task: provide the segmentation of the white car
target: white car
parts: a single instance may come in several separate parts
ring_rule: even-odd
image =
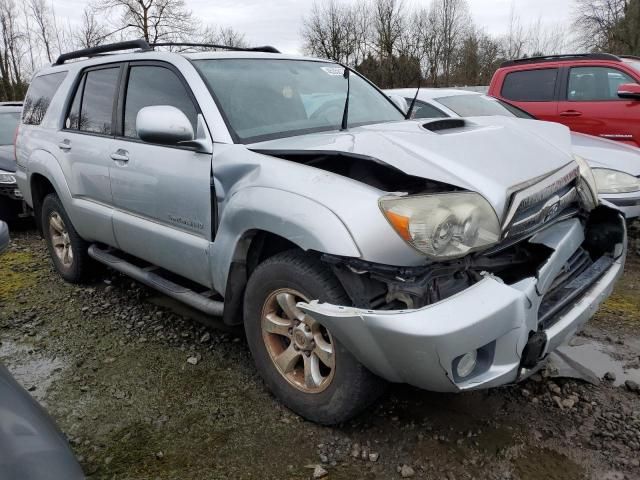
[[[575,132],[571,132],[571,141],[574,154],[585,158],[592,168],[597,182],[599,194],[601,198],[614,204],[629,218],[640,217],[640,149],[617,142]],[[496,116],[513,116],[524,119],[536,120],[534,116],[504,101],[477,92],[455,89],[421,88],[412,113],[412,118],[446,118]],[[416,88],[386,90],[386,94],[403,97],[409,107],[416,93]]]

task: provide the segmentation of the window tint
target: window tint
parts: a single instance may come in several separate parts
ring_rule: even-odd
[[[80,129],[80,106],[82,98],[82,95],[86,78],[86,73],[82,77],[76,92],[67,118],[65,124],[65,128],[72,129]]]
[[[53,97],[66,75],[66,72],[60,72],[58,73],[44,75],[37,77],[33,80],[29,88],[24,102],[23,113],[23,123],[30,125],[39,125],[43,119],[50,103]]]
[[[9,113],[0,113],[0,145],[12,145],[13,143],[15,132],[21,115],[17,112],[13,112]]]
[[[446,114],[435,107],[425,102],[418,100],[416,100],[414,108],[412,115],[412,118],[418,119],[425,118],[445,118],[449,117]],[[411,105],[413,98],[405,98],[407,105]]]
[[[118,81],[119,71],[119,67],[96,70],[87,72],[84,81],[84,89],[79,88],[76,97],[80,94],[82,97],[78,123],[78,130],[94,133],[107,134],[112,134],[112,118],[114,99]],[[72,112],[76,101],[75,97],[72,106]]]
[[[537,69],[539,70],[522,71],[509,73],[506,77],[502,90],[502,96],[508,99],[516,101],[552,101],[554,98],[555,87],[558,74],[558,69]]]
[[[130,71],[124,109],[124,136],[134,138],[138,137],[136,129],[136,118],[139,111],[146,106],[166,105],[175,107],[183,112],[190,121],[195,133],[197,120],[197,111],[184,85],[174,72],[166,68],[157,66],[133,66]]]
[[[569,101],[596,101],[619,100],[617,93],[618,88],[621,84],[630,83],[636,83],[633,78],[621,71],[613,68],[599,67],[580,67],[576,68],[571,68],[570,72],[567,96]]]

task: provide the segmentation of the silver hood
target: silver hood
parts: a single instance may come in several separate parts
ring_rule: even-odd
[[[569,131],[565,126],[543,122],[524,122],[505,117],[484,117],[465,120],[466,127],[431,131],[424,127],[425,119],[379,124],[352,128],[347,131],[310,134],[274,140],[248,145],[249,149],[258,149],[262,152],[307,150],[348,152],[372,157],[411,175],[438,181],[480,193],[492,204],[498,215],[502,216],[510,193],[519,186],[546,176],[571,162],[572,154]]]

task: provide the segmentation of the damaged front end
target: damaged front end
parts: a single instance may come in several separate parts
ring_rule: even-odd
[[[578,174],[565,171],[513,192],[499,243],[482,251],[473,252],[461,258],[435,262],[419,267],[398,267],[376,264],[357,259],[324,255],[323,260],[331,266],[353,301],[352,307],[316,303],[302,303],[298,306],[321,322],[369,369],[389,381],[407,383],[433,391],[456,391],[492,387],[517,381],[533,371],[546,356],[580,328],[608,296],[623,269],[626,250],[626,225],[620,213],[605,206],[585,206],[585,186]]]

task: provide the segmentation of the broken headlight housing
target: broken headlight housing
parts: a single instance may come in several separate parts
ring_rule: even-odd
[[[481,195],[471,192],[453,192],[451,193],[407,196],[403,197],[389,196],[381,198],[379,202],[381,210],[391,225],[401,237],[417,250],[431,258],[439,260],[465,256],[469,252],[489,247],[497,243],[501,236],[500,222],[493,208]]]
[[[587,161],[578,155],[574,155],[573,157],[576,163],[578,164],[580,173],[580,182],[578,182],[578,189],[583,205],[590,211],[599,205],[598,189],[595,177],[593,172]]]

